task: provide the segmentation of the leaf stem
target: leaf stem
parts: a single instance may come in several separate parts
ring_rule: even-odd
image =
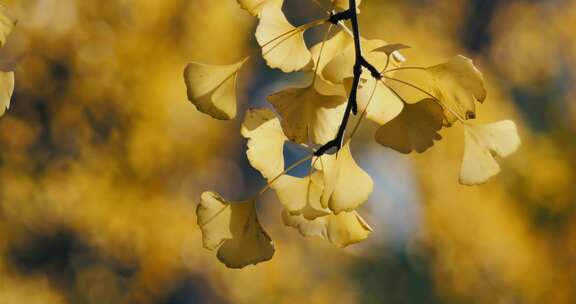
[[[299,160],[295,162],[287,168],[282,172],[268,182],[266,186],[263,188],[255,195],[254,200],[259,196],[260,196],[270,189],[274,183],[275,182],[281,177],[294,169],[305,162],[312,159],[314,155],[310,155],[306,157]]]
[[[404,70],[425,70],[427,69],[423,67],[409,66],[407,67],[400,67],[394,68],[387,70],[386,70],[382,73],[387,73],[395,71]]]
[[[265,43],[260,47],[265,48],[270,44],[288,35],[284,40],[280,41],[277,45],[273,46],[273,48],[275,47],[289,38],[298,33],[301,32],[305,31],[315,26],[325,23],[327,21],[324,19],[318,19],[305,24],[301,25],[283,33],[274,38],[273,38]]]
[[[333,24],[330,24],[329,27],[324,36],[317,59],[312,82],[312,85],[314,85],[317,77],[318,70],[326,42],[332,30],[333,26]]]

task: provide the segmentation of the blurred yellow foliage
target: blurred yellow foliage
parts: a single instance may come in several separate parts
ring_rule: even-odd
[[[395,278],[401,271],[375,275],[376,261],[391,254],[379,245],[377,233],[369,238],[367,244],[344,251],[314,239],[304,240],[282,226],[276,197],[264,196],[260,218],[275,241],[277,252],[273,261],[239,271],[228,270],[201,247],[201,236],[194,211],[201,192],[209,187],[232,196],[257,183],[246,172],[243,141],[239,135],[240,121],[218,122],[199,112],[187,100],[181,71],[190,60],[225,65],[260,51],[253,36],[256,21],[233,0],[125,0],[113,1],[81,0],[13,0],[4,2],[18,22],[5,48],[24,55],[16,68],[16,87],[10,109],[0,120],[0,303],[187,303],[195,301],[206,303],[385,303],[384,289],[408,294],[421,290]],[[463,129],[458,127],[440,132],[445,139],[425,154],[407,157],[406,171],[416,176],[416,185],[406,187],[418,194],[421,219],[415,234],[401,250],[408,256],[424,255],[432,297],[425,302],[458,303],[574,303],[576,299],[576,211],[576,144],[575,75],[576,65],[576,1],[499,1],[489,28],[491,38],[486,47],[468,55],[462,38],[475,1],[395,1],[363,0],[361,8],[362,36],[409,44],[410,63],[428,66],[460,53],[472,57],[483,72],[488,85],[488,99],[476,108],[482,123],[509,118],[516,120],[524,146],[503,164],[503,173],[482,187],[468,188],[456,184],[463,151]],[[262,67],[250,66],[238,86],[239,109],[261,102],[250,89],[257,82],[251,74]],[[391,159],[385,157],[372,164],[376,170],[387,171]],[[357,143],[379,155],[389,154],[385,147]],[[541,98],[517,101],[519,88]],[[375,266],[368,272],[354,275],[362,263]],[[375,197],[367,205],[387,205],[386,198]],[[372,215],[370,225],[384,220]],[[407,303],[395,297],[391,303]],[[374,134],[361,131],[369,139]],[[295,5],[311,4],[298,0]]]

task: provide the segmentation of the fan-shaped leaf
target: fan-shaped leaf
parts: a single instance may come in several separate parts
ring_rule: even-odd
[[[384,146],[389,147],[399,152],[407,154],[413,151],[423,152],[429,148],[434,144],[434,140],[440,140],[441,136],[437,133],[442,127],[443,113],[442,109],[435,100],[430,99],[426,99],[414,104],[405,104],[401,113],[395,118],[378,129],[375,136],[376,141]]]
[[[404,104],[400,98],[380,80],[374,78],[366,75],[366,80],[360,83],[357,93],[357,102],[360,110],[362,111],[366,108],[366,117],[371,120],[381,125],[385,124],[399,115],[403,108]],[[347,79],[345,87],[350,88],[351,84],[351,79]],[[362,75],[370,73],[366,70],[364,70]]]
[[[310,175],[303,178],[286,175],[281,176],[277,181],[273,183],[272,187],[276,192],[280,201],[284,206],[286,210],[292,214],[302,215],[305,219],[314,219],[318,217],[327,215],[331,213],[329,209],[322,207],[320,202],[324,187],[322,173],[320,172],[315,172]]]
[[[236,115],[237,108],[236,93],[236,81],[239,70],[246,61],[247,58],[238,63],[230,65],[208,65],[195,62],[188,64],[184,72],[184,76],[187,88],[188,98],[197,108],[200,111],[217,119],[226,120],[233,119]]]
[[[322,72],[323,77],[327,80],[333,83],[342,83],[344,79],[353,77],[353,69],[355,62],[355,49],[353,44],[349,44],[346,48],[326,64]],[[385,66],[387,58],[387,54],[380,52],[374,52],[374,50],[387,44],[385,41],[377,39],[371,40],[362,38],[361,41],[362,49],[365,59],[376,67],[377,69],[382,70]],[[371,74],[365,74],[367,78]]]
[[[281,118],[281,122],[284,132],[289,139],[297,143],[304,144],[311,142],[317,144],[323,144],[333,139],[336,135],[345,106],[346,97],[334,95],[330,96],[320,94],[313,86],[302,88],[290,88],[272,95],[268,97],[269,102],[274,106]]]
[[[281,174],[284,170],[284,163],[283,152],[284,144],[287,139],[282,130],[279,119],[276,116],[270,109],[256,109],[247,111],[242,127],[242,135],[248,139],[247,148],[247,156],[252,166],[260,172],[269,181]]]
[[[363,169],[359,167],[353,157],[348,143],[343,146],[338,153],[331,155],[324,155],[316,163],[318,168],[324,175],[325,188],[322,199],[323,205],[328,207],[337,214],[354,210],[367,201],[373,190],[373,182],[371,178]]]
[[[337,215],[333,214],[317,218],[313,220],[308,220],[300,215],[292,215],[285,210],[282,215],[285,225],[298,229],[302,235],[308,237],[315,236],[320,237],[340,247],[343,247],[363,241],[373,230],[356,211],[350,212],[343,212]]]
[[[496,156],[504,158],[515,152],[522,143],[518,135],[515,123],[509,120],[504,121],[482,125],[475,125],[467,124],[464,126],[465,130],[465,145],[464,156],[460,174],[460,183],[467,185],[472,185],[484,183],[490,178],[500,172],[500,167],[494,156]]]
[[[210,250],[218,249],[217,255],[219,260],[227,266],[231,268],[242,268],[251,264],[257,264],[271,259],[275,251],[271,239],[261,226],[258,220],[254,201],[238,202],[229,202],[225,200],[219,195],[213,192],[204,192],[201,197],[201,202],[198,206],[196,211],[199,225],[202,231],[204,247]]]
[[[464,120],[468,119],[472,119],[476,117],[475,103],[484,101],[487,94],[483,77],[480,71],[476,68],[471,60],[463,56],[457,56],[448,62],[427,68],[427,71],[430,76],[432,83],[432,93],[442,104],[445,109],[446,122],[449,126],[459,118]]]
[[[262,48],[263,57],[268,65],[273,68],[278,68],[287,73],[312,67],[312,60],[310,52],[307,47],[304,40],[304,32],[305,28],[296,28],[290,24],[284,15],[280,7],[272,4],[265,5],[260,13],[260,21],[256,30],[256,38],[259,44]]]

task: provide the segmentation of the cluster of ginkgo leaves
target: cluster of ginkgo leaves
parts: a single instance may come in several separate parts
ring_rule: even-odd
[[[5,111],[9,108],[12,95],[14,90],[15,80],[13,71],[11,71],[12,66],[8,62],[4,62],[4,60],[1,60],[0,69],[0,116],[4,115]],[[15,19],[12,18],[5,7],[0,3],[0,48],[6,44],[8,37],[12,31],[16,23]]]
[[[267,186],[250,199],[242,202],[231,202],[212,192],[203,192],[197,209],[198,223],[202,231],[204,247],[217,251],[217,258],[230,268],[239,268],[271,259],[275,251],[271,239],[258,221],[256,203],[259,196],[269,189],[274,190],[283,206],[282,218],[286,225],[298,229],[303,236],[318,236],[338,246],[344,247],[365,240],[372,230],[356,210],[368,199],[373,189],[373,180],[355,161],[350,149],[350,143],[362,119],[366,118],[380,125],[375,135],[376,142],[402,153],[424,152],[440,139],[439,130],[458,123],[464,126],[464,157],[460,174],[460,184],[471,185],[483,183],[501,170],[495,158],[508,156],[518,148],[520,143],[515,124],[509,120],[486,124],[473,124],[468,121],[476,117],[476,105],[483,102],[487,95],[482,75],[469,58],[458,56],[444,63],[427,67],[406,66],[406,58],[399,51],[408,47],[401,44],[390,44],[382,40],[360,37],[357,22],[360,0],[310,1],[326,13],[326,17],[296,27],[289,22],[283,12],[283,0],[237,0],[239,5],[259,20],[255,35],[267,65],[287,73],[300,71],[307,75],[308,86],[288,88],[267,97],[272,107],[247,110],[240,132],[247,140],[247,155],[251,164],[267,181]],[[231,65],[209,65],[193,62],[187,65],[184,74],[189,100],[202,112],[221,120],[234,119],[237,113],[236,82],[239,72],[250,58],[245,58]],[[286,142],[293,142],[310,152],[308,156],[292,164],[285,164],[283,150]],[[320,25],[326,25],[326,32],[322,40],[308,49],[303,32]],[[298,177],[288,174],[292,169],[309,163],[308,176]],[[346,129],[350,112],[360,116],[354,128]],[[336,142],[335,149],[322,149],[330,142]],[[419,76],[402,76],[408,72]]]

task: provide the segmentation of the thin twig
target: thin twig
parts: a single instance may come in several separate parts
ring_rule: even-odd
[[[358,110],[357,101],[357,93],[363,67],[370,71],[371,75],[379,81],[382,77],[379,71],[363,57],[362,52],[361,42],[356,5],[356,0],[349,0],[349,6],[348,10],[340,13],[331,15],[328,21],[334,24],[338,24],[342,21],[346,20],[350,20],[352,27],[352,31],[354,40],[355,54],[355,63],[353,69],[353,78],[352,85],[347,104],[342,120],[335,138],[318,149],[314,154],[316,156],[321,156],[334,147],[338,152],[343,145],[343,141],[347,126],[351,113],[356,115]]]

